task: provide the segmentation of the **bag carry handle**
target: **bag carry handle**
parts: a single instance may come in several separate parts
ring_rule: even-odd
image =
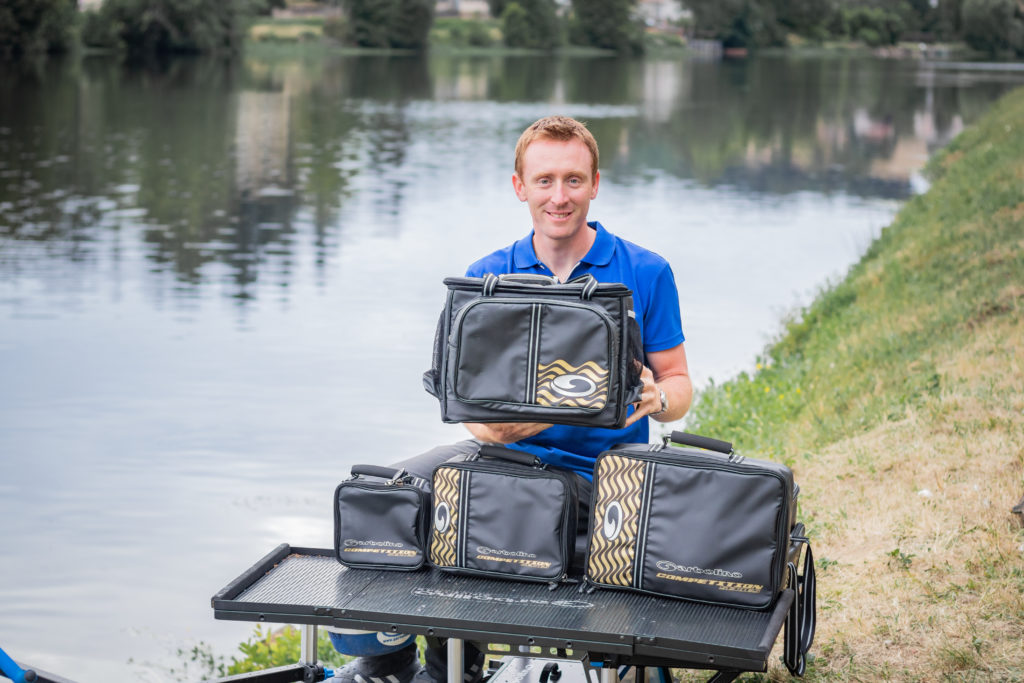
[[[491,273],[487,273],[483,276],[482,287],[482,295],[487,296],[493,296],[499,283],[515,283],[546,286],[558,283],[554,277],[530,273],[506,273],[497,276]],[[584,300],[590,300],[599,283],[593,275],[587,273],[566,283],[581,285],[580,297]]]
[[[384,479],[393,479],[403,473],[403,470],[387,467],[362,464],[364,465],[353,465],[351,469],[351,474],[355,476],[360,476],[358,475],[377,477]]]
[[[490,444],[483,444],[478,453],[480,457],[491,457],[529,466],[535,467],[539,467],[541,463],[540,459],[530,453]]]
[[[500,282],[509,282],[526,284],[551,285],[557,283],[554,277],[539,274],[529,273],[505,273],[498,276]]]
[[[733,454],[733,444],[729,442],[680,431],[673,431],[668,439],[674,443],[691,446],[727,454]]]

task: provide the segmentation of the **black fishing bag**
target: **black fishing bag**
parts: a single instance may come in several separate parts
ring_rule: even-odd
[[[815,591],[813,561],[810,546],[796,522],[797,487],[790,469],[783,464],[737,456],[729,443],[674,431],[669,440],[701,448],[679,448],[668,445],[622,444],[600,454],[595,464],[585,580],[594,585],[748,609],[770,609],[782,591],[792,587],[797,594],[787,620],[786,663],[794,673],[802,673],[804,656],[813,639]],[[800,550],[806,544],[803,577],[797,573]]]
[[[628,405],[640,399],[643,356],[639,326],[634,315],[631,290],[619,283],[599,283],[589,274],[563,284],[547,276],[527,274],[487,275],[483,277],[445,278],[448,293],[435,338],[432,367],[424,375],[425,389],[439,400],[443,422],[539,422],[596,427],[620,428],[626,419]]]
[[[334,542],[337,559],[346,567],[412,571],[425,565],[429,524],[430,504],[429,483],[424,479],[407,474],[404,470],[368,465],[356,465],[351,468],[352,476],[337,486],[334,497]]]
[[[498,446],[482,445],[478,454],[463,461],[450,461],[437,466],[432,476],[433,498],[429,559],[432,565],[446,571],[524,580],[558,582],[567,576],[573,555],[577,521],[577,491],[573,473],[549,467],[531,454]]]

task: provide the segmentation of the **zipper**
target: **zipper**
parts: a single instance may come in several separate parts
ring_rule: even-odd
[[[599,282],[595,295],[599,292],[603,295],[616,296],[627,296],[632,294],[631,290],[622,283]],[[479,279],[474,282],[463,278],[449,278],[444,281],[450,290],[469,291],[477,292],[480,290]],[[537,294],[539,287],[535,285],[531,285],[509,282],[504,282],[500,285],[503,292],[509,292],[527,294]],[[574,288],[570,288],[559,290],[552,290],[550,285],[545,285],[544,290],[545,296],[562,296],[572,298],[579,298],[579,291]],[[564,287],[567,283],[560,283],[556,286]]]

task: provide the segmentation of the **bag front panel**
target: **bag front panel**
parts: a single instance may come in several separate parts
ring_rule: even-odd
[[[596,484],[591,522],[586,572],[588,577],[597,583],[614,586],[629,587],[634,585],[636,554],[645,479],[647,466],[642,460],[614,455],[604,455],[598,459],[594,479]]]
[[[335,520],[335,543],[338,560],[347,566],[354,567],[365,566],[416,569],[423,565],[425,540],[424,535],[425,496],[411,489],[394,486],[374,486],[362,484],[344,484],[338,487]]]
[[[544,412],[555,417],[562,411],[578,414],[599,413],[607,404],[616,357],[613,324],[602,308],[580,303],[490,296],[470,302],[457,313],[451,334],[449,363],[452,393],[459,402],[484,404],[493,410],[507,404],[509,410],[531,406],[557,410]]]
[[[615,337],[610,320],[598,309],[561,305],[544,305],[540,321],[540,337],[537,345],[534,402],[542,406],[576,408],[599,411],[607,405],[612,384],[612,373],[616,366]]]
[[[569,507],[570,495],[561,479],[544,476],[521,476],[473,470],[468,488],[469,499],[465,511],[465,568],[492,573],[542,579],[559,579],[567,570],[567,524],[564,517]]]
[[[530,365],[531,340],[536,336],[537,313],[531,304],[524,302],[503,303],[492,299],[480,299],[470,303],[458,312],[452,334],[453,341],[450,346],[453,391],[457,400],[517,403],[526,403],[529,395],[528,381],[532,373]]]
[[[751,607],[765,607],[771,604],[779,588],[780,573],[779,560],[784,559],[785,541],[779,534],[783,518],[788,516],[787,496],[779,479],[773,476],[697,467],[680,467],[658,462],[655,466],[643,556],[641,588],[648,591],[710,602]]]
[[[462,520],[460,512],[462,480],[463,472],[453,467],[440,467],[435,470],[432,481],[433,493],[433,512],[431,538],[429,556],[431,563],[440,567],[458,567],[459,536],[458,531]]]

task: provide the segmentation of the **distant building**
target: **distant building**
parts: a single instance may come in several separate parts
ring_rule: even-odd
[[[683,7],[679,0],[639,0],[636,7],[638,13],[647,25],[652,27],[665,28],[672,26],[677,26],[680,20],[691,16],[691,12]]]
[[[435,11],[438,16],[457,16],[467,18],[480,18],[489,16],[490,12],[489,6],[486,0],[438,0],[435,7]]]

